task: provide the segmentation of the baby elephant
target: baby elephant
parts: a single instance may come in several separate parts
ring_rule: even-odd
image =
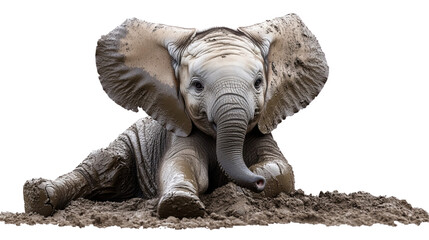
[[[63,209],[74,199],[81,197],[97,200],[118,201],[134,197],[159,198],[157,210],[160,217],[197,217],[205,214],[204,205],[198,196],[231,181],[240,186],[268,196],[274,196],[281,192],[290,192],[294,190],[294,177],[292,169],[279,149],[270,132],[284,119],[305,107],[318,95],[328,77],[328,67],[323,53],[316,39],[297,15],[291,14],[273,20],[235,30],[224,28],[214,28],[202,31],[149,23],[135,19],[128,20],[98,41],[96,53],[96,63],[102,86],[110,98],[123,107],[137,112],[140,106],[150,117],[138,121],[106,148],[91,153],[75,170],[54,180],[32,179],[24,184],[25,211],[38,213],[46,216],[51,215],[58,209]]]

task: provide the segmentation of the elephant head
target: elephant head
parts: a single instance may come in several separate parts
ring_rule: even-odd
[[[251,172],[246,166],[243,160],[243,145],[246,134],[257,126],[261,133],[268,134],[284,119],[304,108],[318,95],[328,77],[328,67],[323,53],[316,39],[297,15],[292,14],[269,21],[235,30],[225,28],[215,28],[199,32],[195,30],[150,23],[134,19],[128,20],[99,40],[96,53],[96,61],[101,83],[108,96],[124,108],[135,111],[140,107],[167,129],[184,138],[191,133],[193,126],[216,139],[216,150],[218,162],[228,177],[239,185],[258,192],[264,190],[265,178]]]

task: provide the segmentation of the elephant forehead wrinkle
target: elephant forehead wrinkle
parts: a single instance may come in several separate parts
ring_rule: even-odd
[[[211,74],[217,75],[217,78],[227,77],[228,78],[232,76],[239,78],[252,77],[254,73],[258,71],[258,65],[251,62],[246,59],[242,58],[235,59],[231,59],[231,61],[218,61],[214,60],[205,62],[201,64],[202,67],[209,70]]]
[[[239,43],[235,42],[227,41],[223,42],[207,43],[204,43],[199,45],[193,49],[189,49],[190,56],[191,55],[195,57],[200,57],[207,54],[213,55],[213,57],[218,57],[218,56],[234,54],[235,55],[257,55],[255,52]]]
[[[218,57],[224,55],[245,55],[260,56],[262,60],[262,55],[260,49],[252,42],[248,39],[244,37],[233,34],[227,34],[223,32],[215,32],[205,36],[202,38],[195,41],[189,45],[185,54],[184,55],[185,58],[197,58],[206,55],[210,55],[210,57]]]
[[[263,64],[258,61],[253,61],[248,58],[243,57],[239,56],[231,56],[226,58],[198,59],[192,62],[189,66],[190,71],[195,75],[208,79],[212,79],[231,78],[231,77],[247,79],[249,78],[253,79],[255,72],[257,72],[263,68]]]

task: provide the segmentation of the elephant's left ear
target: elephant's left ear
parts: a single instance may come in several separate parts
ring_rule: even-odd
[[[185,110],[183,100],[179,94],[179,82],[175,75],[175,65],[179,65],[181,49],[194,34],[196,29],[188,29],[146,22],[136,19],[130,19],[100,39],[96,51],[96,63],[100,81],[107,95],[118,104],[126,109],[136,111],[140,107],[167,129],[180,136],[188,136],[192,129],[192,123]]]
[[[283,17],[246,27],[242,27],[238,29],[256,42],[260,47],[264,56],[267,70],[267,88],[265,106],[258,124],[260,131],[265,134],[270,132],[285,118],[292,115],[308,105],[319,93],[327,80],[328,74],[328,66],[324,55],[318,42],[315,37],[308,29],[297,15],[290,14]]]

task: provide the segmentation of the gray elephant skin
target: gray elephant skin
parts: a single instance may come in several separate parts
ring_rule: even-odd
[[[34,212],[47,216],[51,215],[58,209],[63,209],[73,200],[80,197],[96,200],[120,201],[134,197],[158,199],[157,211],[160,217],[196,217],[205,215],[204,205],[198,197],[232,180],[239,186],[269,197],[294,190],[294,175],[292,169],[274,141],[271,132],[282,120],[304,108],[318,95],[327,80],[328,68],[325,57],[316,38],[294,13],[258,24],[233,30],[228,28],[214,28],[203,31],[151,23],[134,19],[127,20],[121,25],[100,39],[96,51],[96,63],[100,81],[105,91],[112,100],[126,109],[136,111],[141,108],[150,116],[137,122],[123,133],[106,148],[92,152],[76,169],[54,180],[32,179],[24,184],[25,212]]]

